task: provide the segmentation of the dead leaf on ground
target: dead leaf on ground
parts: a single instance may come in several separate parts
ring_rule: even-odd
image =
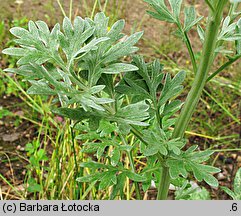
[[[20,133],[14,133],[12,134],[3,134],[2,136],[2,140],[5,142],[13,142],[19,139],[20,137]]]

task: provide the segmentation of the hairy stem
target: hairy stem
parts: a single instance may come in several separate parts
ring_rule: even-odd
[[[158,188],[157,200],[163,200],[167,199],[168,192],[170,183],[170,181],[169,168],[164,166],[163,167],[161,174],[161,177]]]
[[[173,138],[183,137],[185,131],[191,119],[193,113],[195,109],[200,98],[202,92],[207,80],[208,74],[213,63],[214,51],[215,51],[218,32],[222,17],[224,6],[227,0],[221,0],[218,4],[217,8],[214,13],[210,12],[209,20],[208,25],[206,32],[204,45],[201,58],[200,64],[197,71],[192,87],[189,93],[182,111],[177,121],[173,134]]]
[[[207,80],[208,74],[213,63],[216,44],[219,29],[225,4],[227,3],[227,0],[220,0],[216,6],[215,10],[210,10],[210,13],[205,38],[201,59],[192,87],[187,97],[185,104],[177,121],[175,127],[173,134],[173,138],[178,138],[183,136],[187,128],[195,109],[197,105]],[[169,167],[164,167],[164,168],[160,184],[161,190],[158,198],[163,200],[167,198],[170,182]]]
[[[232,58],[227,62],[219,68],[212,74],[208,77],[207,82],[208,82],[212,79],[218,74],[228,67],[240,58],[241,58],[241,54],[239,54]]]
[[[185,43],[187,47],[191,60],[194,72],[195,75],[197,71],[197,66],[196,61],[193,50],[191,44],[191,43],[188,36],[186,32],[183,33],[185,38]]]
[[[182,32],[183,38],[188,51],[189,55],[191,59],[191,61],[193,68],[194,74],[196,74],[197,70],[197,65],[196,60],[192,47],[190,40],[186,31],[183,31],[183,28],[180,22],[176,22],[178,23],[176,24],[180,32]]]
[[[213,5],[212,4],[209,0],[205,0],[206,3],[213,12],[214,10]]]

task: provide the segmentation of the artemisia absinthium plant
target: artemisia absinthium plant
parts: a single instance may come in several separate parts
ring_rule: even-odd
[[[241,54],[240,31],[241,33],[240,21],[235,23],[237,3],[233,4],[230,14],[224,21],[221,28],[223,10],[226,5],[227,0],[213,1],[205,1],[210,10],[206,31],[198,26],[199,35],[204,44],[201,60],[197,65],[188,36],[188,31],[202,19],[196,17],[194,7],[184,8],[185,18],[183,26],[179,18],[182,2],[178,0],[169,0],[171,12],[163,0],[146,0],[157,12],[148,12],[157,19],[177,24],[178,29],[177,34],[182,37],[188,48],[196,76],[193,86],[183,107],[180,116],[176,117],[176,112],[181,109],[183,103],[176,98],[183,89],[182,84],[185,78],[185,72],[181,71],[173,77],[169,74],[163,72],[163,65],[157,60],[147,64],[141,56],[132,56],[138,49],[135,45],[144,33],[139,32],[129,36],[123,35],[124,21],[120,20],[110,27],[108,18],[102,13],[98,13],[93,20],[76,17],[73,23],[66,16],[63,21],[62,28],[58,23],[50,30],[45,22],[41,21],[34,22],[30,21],[27,30],[17,27],[10,29],[11,33],[18,39],[14,40],[18,46],[5,49],[3,53],[19,57],[17,64],[19,68],[9,68],[4,71],[22,75],[32,86],[26,91],[30,94],[55,96],[61,107],[53,105],[52,111],[74,121],[73,129],[78,130],[80,135],[76,136],[83,144],[82,152],[90,158],[80,165],[84,171],[77,181],[87,184],[95,183],[100,190],[111,191],[109,199],[126,199],[125,188],[126,182],[134,183],[136,199],[142,199],[142,190],[146,192],[154,181],[158,188],[157,199],[166,199],[170,183],[180,186],[181,182],[192,175],[198,181],[204,181],[211,186],[218,187],[218,182],[213,174],[219,172],[218,168],[203,164],[214,153],[208,150],[204,151],[199,150],[197,145],[192,146],[188,149],[184,148],[186,141],[183,136],[206,82],[215,54],[226,41],[235,41],[237,50],[234,56],[230,56],[228,65],[235,61]],[[147,162],[144,167],[136,166],[134,159],[137,154]],[[124,61],[129,55],[133,58],[132,64]],[[170,131],[171,126],[176,129]],[[125,181],[128,177],[132,181]]]

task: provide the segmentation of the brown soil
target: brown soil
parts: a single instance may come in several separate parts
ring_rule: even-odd
[[[6,178],[13,184],[16,185],[20,184],[24,179],[25,171],[25,167],[28,162],[25,153],[24,149],[25,145],[33,139],[35,129],[33,125],[28,121],[22,120],[18,122],[19,116],[24,114],[20,107],[16,107],[15,104],[21,103],[20,99],[12,96],[8,97],[4,96],[6,97],[0,98],[0,105],[4,108],[10,110],[15,116],[6,116],[1,119],[0,130],[0,173]],[[7,184],[0,178],[0,183],[2,186]]]

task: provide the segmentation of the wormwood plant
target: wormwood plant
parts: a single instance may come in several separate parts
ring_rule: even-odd
[[[239,168],[235,176],[234,181],[233,187],[233,191],[226,187],[220,187],[231,197],[232,197],[233,200],[241,200],[241,168]]]
[[[241,13],[237,11],[240,0],[231,0],[228,14],[224,19],[223,16],[224,10],[228,8],[228,0],[222,0],[218,1],[214,0],[204,0],[209,10],[209,14],[205,30],[197,23],[204,18],[202,17],[197,18],[197,16],[194,7],[184,7],[184,19],[183,23],[180,17],[182,5],[182,0],[168,0],[170,10],[164,0],[145,0],[155,11],[147,11],[151,16],[162,21],[164,21],[175,24],[177,28],[176,34],[184,41],[188,50],[191,60],[195,77],[190,91],[188,95],[183,108],[175,124],[175,127],[171,138],[182,138],[186,129],[191,119],[191,117],[196,107],[206,83],[241,57],[241,19],[237,20]],[[197,25],[197,30],[203,45],[202,54],[199,62],[197,63],[188,34],[188,33],[193,26]],[[172,168],[168,164],[164,167],[161,181],[163,186],[160,193],[160,198],[166,198],[170,181]],[[228,61],[215,71],[210,74],[214,60],[218,53],[225,54]],[[229,50],[230,44],[234,47],[234,50]],[[181,169],[177,172],[181,173]]]
[[[81,171],[76,163],[76,179],[81,183],[79,187],[97,184],[100,190],[110,191],[110,199],[120,198],[126,200],[125,188],[134,185],[136,199],[142,199],[142,190],[147,191],[150,187],[153,180],[158,187],[157,199],[166,199],[170,182],[181,187],[184,180],[192,176],[198,181],[204,181],[211,186],[218,187],[218,182],[213,174],[219,172],[218,168],[203,164],[214,152],[207,150],[201,151],[196,144],[186,149],[186,141],[183,136],[199,99],[205,83],[222,70],[241,57],[241,21],[235,22],[237,3],[231,6],[229,16],[222,21],[223,11],[226,5],[226,0],[215,1],[205,0],[210,12],[206,29],[198,27],[198,31],[203,44],[202,58],[197,64],[188,35],[189,30],[199,22],[203,17],[197,18],[194,7],[184,9],[185,19],[183,25],[180,19],[182,0],[169,0],[171,11],[163,0],[146,0],[156,11],[149,13],[156,18],[165,21],[176,24],[178,28],[177,35],[182,38],[186,45],[190,54],[196,76],[193,84],[180,115],[176,117],[183,104],[177,97],[183,89],[182,84],[185,78],[185,72],[181,71],[173,77],[169,74],[163,72],[163,67],[158,60],[148,63],[140,56],[132,56],[139,49],[135,45],[144,33],[139,32],[129,36],[123,35],[124,21],[119,19],[112,27],[108,25],[109,19],[102,13],[98,13],[93,19],[76,17],[72,24],[70,18],[64,17],[62,28],[58,23],[50,30],[44,21],[29,22],[27,30],[17,27],[10,29],[11,33],[17,37],[16,41],[18,47],[6,48],[3,53],[20,57],[17,63],[18,68],[9,68],[4,71],[23,75],[31,84],[28,94],[51,95],[56,97],[55,103],[60,106],[54,106],[53,112],[68,118],[74,121],[72,128],[81,132],[75,138],[79,140],[84,154],[90,157],[81,163]],[[236,48],[234,56],[228,56],[228,62],[207,78],[217,52],[222,51],[226,41],[235,41]],[[131,55],[132,63],[126,62]]]

